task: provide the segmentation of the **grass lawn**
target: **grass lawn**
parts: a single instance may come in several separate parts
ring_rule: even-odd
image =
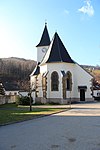
[[[67,108],[32,108],[32,109],[31,113],[29,110],[29,106],[18,106],[15,104],[3,104],[5,105],[0,105],[0,125],[3,125],[13,123],[22,121],[31,119],[41,116],[50,114],[58,112],[63,110]]]

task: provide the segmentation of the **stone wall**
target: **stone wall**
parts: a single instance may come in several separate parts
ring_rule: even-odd
[[[16,100],[17,96],[15,95],[6,95],[4,96],[0,96],[0,106],[1,104],[10,103],[14,103]]]
[[[67,99],[53,98],[49,98],[45,99],[47,98],[38,97],[36,98],[35,99],[35,103],[40,104],[38,103],[43,104],[49,104],[47,103],[56,104],[68,104],[77,102],[83,102],[81,101],[80,100],[80,98],[70,98],[72,99],[68,98]],[[82,101],[85,102],[90,102],[95,100],[92,98],[86,98],[85,101]]]

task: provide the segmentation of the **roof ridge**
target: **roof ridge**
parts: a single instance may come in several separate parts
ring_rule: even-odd
[[[61,52],[60,53],[60,48],[58,40],[59,36],[58,36],[57,32],[55,33],[57,37],[56,36],[57,40],[58,50],[61,61],[62,61]]]

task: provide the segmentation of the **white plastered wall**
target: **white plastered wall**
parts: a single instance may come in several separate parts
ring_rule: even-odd
[[[47,91],[47,98],[63,98],[62,89],[62,79],[63,75],[62,75],[61,71],[65,71],[65,73],[68,71],[70,71],[72,75],[72,82],[74,80],[73,77],[73,72],[75,64],[69,63],[49,63],[45,65],[42,65],[40,68],[41,73],[46,72],[44,71],[49,71],[48,75],[46,76],[48,77],[47,80],[47,88],[48,86]],[[51,91],[51,75],[53,71],[57,71],[59,76],[59,91]],[[73,89],[72,87],[72,91],[71,95],[73,95]]]
[[[92,98],[91,94],[91,90],[90,87],[92,86],[91,83],[92,76],[88,73],[82,68],[77,64],[76,63],[74,70],[74,80],[75,84],[74,89],[74,94],[77,99],[77,97],[80,98],[80,92],[78,90],[78,86],[87,86],[87,89],[85,93],[85,97],[88,98]]]
[[[38,92],[38,97],[43,97],[42,84],[42,77],[43,73],[44,73],[48,72],[47,77],[47,98],[63,98],[62,87],[62,79],[63,75],[62,75],[61,71],[65,71],[65,73],[68,71],[70,71],[72,75],[72,85],[71,98],[80,98],[80,92],[78,90],[78,86],[87,86],[87,89],[85,94],[86,98],[92,98],[91,93],[91,89],[90,91],[91,84],[90,82],[92,78],[93,77],[77,64],[69,63],[47,63],[49,64],[41,65],[40,68],[40,74],[38,76],[38,88],[39,94]],[[53,71],[57,71],[59,76],[59,91],[51,91],[51,74]],[[31,79],[31,85],[34,80],[36,76],[32,76]],[[70,93],[67,92],[67,98],[71,97],[70,96]]]
[[[92,98],[91,93],[90,86],[91,88],[91,83],[90,83],[92,78],[93,77],[77,64],[69,63],[49,63],[45,65],[43,65],[40,67],[40,71],[42,74],[48,71],[49,71],[47,80],[47,98],[61,98],[63,97],[62,90],[62,75],[61,71],[65,71],[65,73],[68,71],[70,71],[72,75],[72,86],[71,97],[73,98],[80,98],[80,92],[78,90],[78,86],[87,86],[87,89],[85,94],[86,98]],[[57,71],[59,76],[59,91],[51,91],[51,74],[53,71]],[[70,93],[68,91],[67,93],[67,98],[69,98],[70,97]]]

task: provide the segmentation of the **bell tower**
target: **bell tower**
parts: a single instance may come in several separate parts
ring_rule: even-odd
[[[44,56],[47,51],[50,44],[50,39],[47,27],[47,23],[45,23],[45,25],[42,36],[39,43],[36,47],[37,47],[37,62],[41,62]]]

